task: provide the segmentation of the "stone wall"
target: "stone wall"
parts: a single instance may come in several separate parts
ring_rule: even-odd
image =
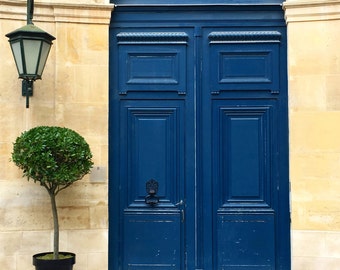
[[[68,127],[78,132],[89,142],[93,155],[94,164],[93,173],[64,191],[57,198],[61,226],[60,250],[76,252],[77,260],[74,270],[107,270],[108,223],[107,218],[108,195],[107,189],[108,143],[108,26],[113,6],[103,3],[107,1],[64,1],[35,1],[34,24],[56,37],[46,65],[42,80],[34,83],[34,95],[30,100],[30,109],[25,109],[25,98],[21,96],[21,80],[17,80],[18,76],[6,34],[26,24],[26,1],[12,0],[0,0],[0,153],[0,261],[1,269],[12,270],[32,269],[32,254],[52,250],[52,219],[48,194],[43,188],[22,178],[22,174],[10,160],[13,141],[25,130],[38,125],[55,125]]]
[[[292,270],[313,270],[321,269],[334,270],[339,269],[340,261],[340,141],[340,18],[340,1],[297,1],[291,0],[284,4],[288,26],[288,46],[290,137],[290,170],[292,213],[292,243],[293,265]]]

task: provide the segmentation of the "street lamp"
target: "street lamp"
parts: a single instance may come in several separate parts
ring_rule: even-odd
[[[33,20],[34,0],[27,0],[27,25],[24,26],[7,34],[12,51],[15,61],[19,76],[19,78],[23,79],[22,84],[22,95],[26,97],[26,108],[29,108],[29,96],[33,96],[33,82],[38,79],[41,79],[42,75],[50,49],[52,45],[52,41],[55,40],[55,37],[35,26],[32,21]]]

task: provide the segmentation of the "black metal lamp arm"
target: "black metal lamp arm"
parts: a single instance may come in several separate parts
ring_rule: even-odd
[[[27,24],[33,24],[33,20],[34,6],[34,0],[27,0]]]

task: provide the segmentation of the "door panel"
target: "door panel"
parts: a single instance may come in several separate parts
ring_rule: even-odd
[[[213,100],[213,107],[213,128],[214,132],[213,139],[213,194],[215,209],[216,233],[214,234],[217,265],[217,269],[266,269],[275,269],[275,227],[276,205],[272,198],[275,193],[274,181],[276,176],[272,174],[272,168],[275,168],[275,153],[272,147],[276,143],[275,126],[276,113],[275,102],[263,100]]]
[[[213,113],[214,147],[214,183],[220,199],[221,207],[231,210],[234,208],[242,208],[248,210],[251,208],[271,208],[271,182],[272,178],[271,173],[271,168],[273,168],[273,155],[271,147],[275,138],[274,130],[275,120],[275,106],[269,102],[243,101],[228,101],[214,100]]]
[[[174,270],[181,269],[182,256],[183,252],[181,242],[181,218],[178,211],[167,211],[161,214],[149,213],[138,213],[136,214],[126,211],[124,218],[124,252],[126,269],[133,270],[155,269]]]
[[[145,101],[128,101],[122,102],[121,117],[122,122],[121,135],[125,142],[122,146],[122,165],[125,169],[124,176],[127,185],[125,190],[127,199],[126,206],[130,208],[137,207],[147,208],[149,210],[156,210],[145,205],[145,198],[147,194],[146,188],[146,184],[151,178],[158,182],[158,190],[156,195],[159,199],[158,207],[169,207],[173,208],[183,197],[184,182],[183,175],[184,148],[178,143],[183,141],[184,137],[183,114],[184,113],[183,102],[179,101]]]
[[[269,90],[274,93],[278,92],[280,88],[279,71],[279,45],[281,37],[281,33],[277,31],[210,31],[209,31],[207,37],[209,41],[209,57],[212,64],[210,70],[210,77],[211,93],[218,94],[222,91],[230,91],[241,90],[246,91],[253,90],[257,91],[262,90]]]
[[[114,32],[116,77],[114,84],[116,88],[113,101],[116,111],[114,117],[118,134],[115,138],[117,161],[115,174],[119,181],[117,185],[117,215],[121,218],[113,221],[117,229],[116,239],[120,244],[116,246],[119,259],[115,263],[115,269],[153,269],[176,270],[185,269],[189,250],[187,243],[193,234],[187,231],[194,226],[194,213],[186,214],[186,207],[193,208],[194,179],[193,165],[194,161],[193,140],[193,99],[193,49],[188,36],[192,35],[189,30],[150,28],[143,31],[137,28],[119,29]],[[149,189],[150,182],[158,187]]]
[[[121,165],[124,169],[122,189],[125,193],[126,202],[124,208],[124,269],[145,269],[151,267],[157,269],[181,269],[184,241],[183,234],[183,211],[181,202],[184,198],[184,185],[185,181],[183,172],[184,154],[184,147],[178,143],[184,140],[183,114],[184,115],[183,101],[161,101],[140,100],[121,102],[122,106],[121,113],[121,138],[125,138],[125,142],[122,146]],[[148,193],[146,186],[147,182],[152,179],[158,182],[158,186],[155,196],[158,202],[149,205],[146,200]]]
[[[252,269],[271,270],[275,269],[275,234],[273,228],[275,225],[275,218],[273,213],[236,213],[234,214],[228,213],[226,214],[219,214],[217,220],[218,224],[217,233],[217,269],[247,270]]]
[[[119,79],[119,90],[121,94],[125,94],[129,91],[140,92],[154,92],[175,91],[181,94],[185,94],[187,88],[186,83],[187,78],[186,74],[187,56],[188,34],[184,32],[158,32],[152,31],[148,32],[121,32],[116,35],[119,53],[119,65],[121,69]]]
[[[215,265],[212,269],[277,269],[276,251],[280,249],[278,230],[278,218],[281,210],[278,205],[278,189],[279,182],[278,173],[278,154],[284,151],[280,146],[285,144],[278,132],[280,128],[279,111],[282,104],[281,97],[285,92],[282,81],[279,75],[281,71],[280,58],[282,54],[281,34],[278,30],[260,31],[255,29],[243,30],[216,29],[206,28],[203,31],[203,73],[209,73],[209,77],[203,77],[203,107],[211,107],[204,116],[202,122],[204,130],[212,130],[211,134],[203,133],[204,141],[211,140],[211,144],[204,145],[205,152],[213,154],[202,156],[206,178],[211,174],[212,182],[204,185],[213,198],[212,217],[212,247],[213,261],[206,264],[207,269],[209,264]],[[206,204],[212,199],[206,193]],[[210,243],[207,237],[205,243]]]

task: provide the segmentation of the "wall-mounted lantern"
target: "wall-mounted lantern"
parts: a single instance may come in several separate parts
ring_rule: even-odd
[[[29,96],[33,96],[33,82],[38,79],[41,79],[42,75],[50,49],[52,45],[52,41],[55,40],[55,37],[35,26],[32,21],[33,20],[34,0],[27,0],[27,25],[7,34],[12,51],[15,61],[19,76],[19,78],[23,79],[22,84],[22,95],[26,97],[26,108],[29,108]]]

